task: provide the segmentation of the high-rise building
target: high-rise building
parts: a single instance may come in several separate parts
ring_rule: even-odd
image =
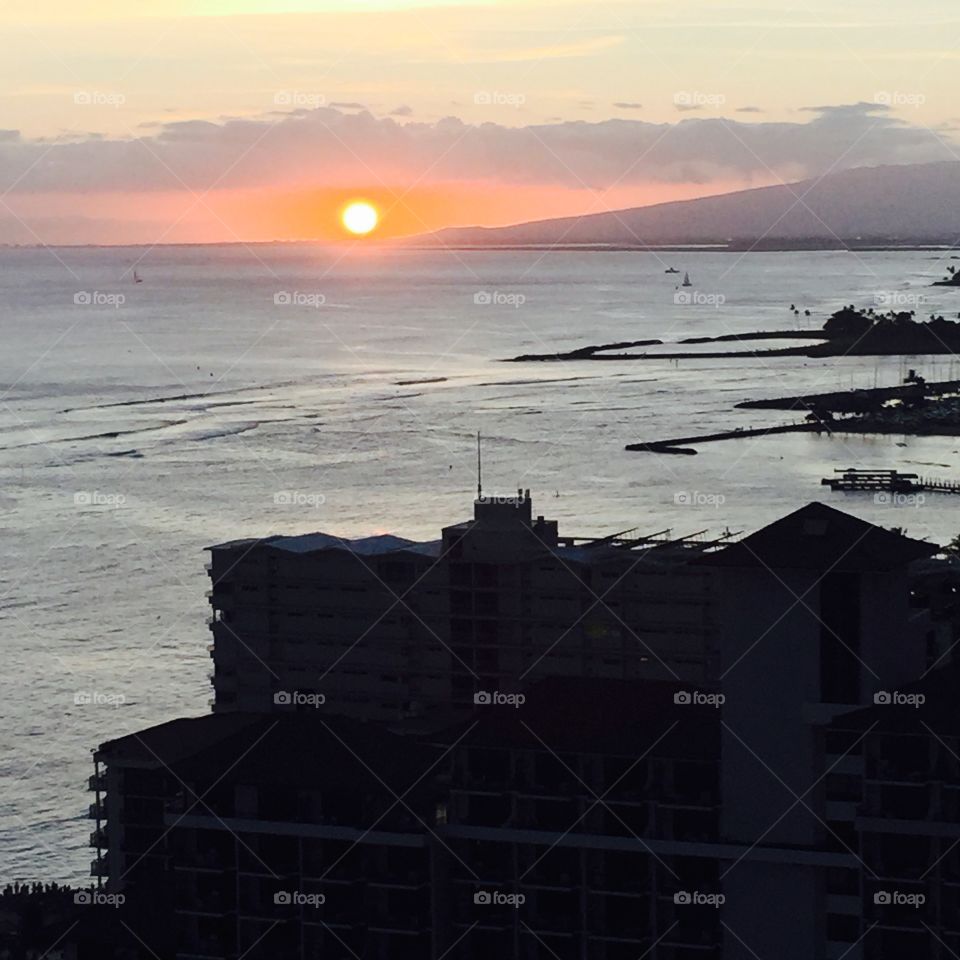
[[[416,544],[391,538],[344,542],[323,535],[225,545],[214,550],[216,662],[233,664],[232,697],[206,717],[174,721],[104,745],[95,755],[97,875],[135,901],[178,890],[168,907],[179,960],[250,957],[486,958],[492,955],[570,960],[745,960],[759,956],[869,960],[908,955],[949,956],[939,944],[960,943],[952,895],[960,860],[953,852],[960,725],[948,639],[953,641],[951,603],[927,600],[949,581],[930,558],[937,548],[815,503],[726,546],[640,540],[565,541],[520,497],[477,502],[475,520],[445,528],[438,544]],[[382,628],[389,604],[406,609],[408,637]],[[430,660],[404,661],[404,647],[431,636]],[[317,637],[295,622],[311,616],[330,625]],[[397,666],[395,699],[385,697],[387,663]]]
[[[725,696],[721,753],[723,810],[721,833],[727,840],[771,853],[768,857],[747,856],[727,875],[726,956],[745,956],[741,932],[750,928],[749,948],[760,955],[783,954],[783,941],[806,946],[808,956],[857,956],[857,947],[826,927],[825,899],[834,888],[845,891],[854,883],[859,866],[845,841],[847,810],[827,804],[823,782],[832,763],[843,764],[845,757],[826,752],[821,731],[835,716],[870,704],[874,692],[918,680],[927,666],[927,615],[911,606],[911,565],[936,552],[936,546],[889,531],[820,504],[811,504],[728,547],[706,561],[716,572],[716,614],[721,627],[722,664],[719,684]]]
[[[439,541],[415,542],[388,535],[352,540],[321,534],[237,541],[211,547],[214,710],[269,710],[323,697],[327,706],[346,714],[392,720],[470,706],[477,691],[511,692],[542,676],[683,679],[707,685],[717,675],[716,623],[712,616],[710,570],[694,562],[717,543],[666,537],[561,538],[556,523],[533,515],[528,491],[512,497],[482,497],[475,502],[473,519],[444,528]]]

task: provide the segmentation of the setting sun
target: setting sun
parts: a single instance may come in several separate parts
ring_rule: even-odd
[[[379,218],[378,212],[374,206],[367,202],[358,201],[349,204],[342,213],[342,222],[347,231],[356,235],[364,235],[370,233],[377,225]]]

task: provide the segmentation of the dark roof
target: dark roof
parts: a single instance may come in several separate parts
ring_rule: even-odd
[[[706,556],[697,562],[716,567],[791,569],[848,572],[868,570],[891,570],[935,553],[939,548],[936,544],[915,540],[877,526],[818,502],[813,502],[721,551]]]
[[[884,692],[903,696],[922,695],[924,701],[916,705],[895,702],[874,704],[864,708],[840,715],[831,722],[830,728],[834,730],[886,732],[935,737],[960,736],[960,668],[951,665],[933,672],[917,682]]]
[[[322,714],[322,710],[287,715],[266,715],[219,745],[194,756],[182,767],[182,775],[213,783],[220,775],[218,769],[236,783],[255,784],[267,782],[273,787],[321,786],[330,791],[347,791],[354,795],[364,792],[381,792],[385,789],[400,794],[426,774],[435,759],[435,751],[411,739],[389,733],[382,725]]]
[[[96,752],[98,758],[108,763],[124,762],[150,766],[164,764],[171,765],[197,753],[212,744],[218,743],[235,732],[254,723],[257,715],[241,713],[219,713],[190,718],[179,718],[118,738],[103,743]]]
[[[259,540],[235,540],[207,547],[210,551],[224,550],[249,549],[253,547],[267,547],[295,554],[308,554],[331,551],[342,551],[364,556],[380,556],[390,554],[414,553],[430,557],[439,557],[442,547],[441,541],[414,541],[388,534],[382,534],[353,539],[319,532],[289,536],[273,536]]]
[[[382,791],[384,783],[398,794],[425,775],[436,757],[435,750],[413,739],[390,733],[383,726],[324,713],[322,708],[303,712],[260,714],[240,713],[214,714],[164,723],[103,745],[98,755],[109,764],[127,760],[169,769],[177,778],[198,785],[213,784],[222,778],[224,783],[297,787],[320,786],[330,789]]]
[[[497,705],[478,706],[471,720],[452,727],[433,737],[434,742],[451,743],[461,738],[469,745],[617,756],[638,756],[650,749],[650,755],[708,761],[719,759],[719,738],[722,707],[675,702],[676,695],[698,692],[695,683],[568,677],[549,677],[531,686],[525,693],[526,700],[521,706]]]

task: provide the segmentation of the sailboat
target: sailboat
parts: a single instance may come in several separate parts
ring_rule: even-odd
[[[685,272],[683,281],[681,285],[684,287],[688,287],[693,286],[689,276],[689,272]]]
[[[680,272],[673,266],[670,267],[663,272],[666,274],[675,274]]]
[[[142,279],[138,274],[136,270],[134,270],[133,275],[133,279],[134,283],[143,283]]]

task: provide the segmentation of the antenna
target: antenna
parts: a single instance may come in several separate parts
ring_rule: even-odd
[[[478,500],[482,500],[482,463],[481,440],[481,434],[479,430],[477,433],[477,494]]]

